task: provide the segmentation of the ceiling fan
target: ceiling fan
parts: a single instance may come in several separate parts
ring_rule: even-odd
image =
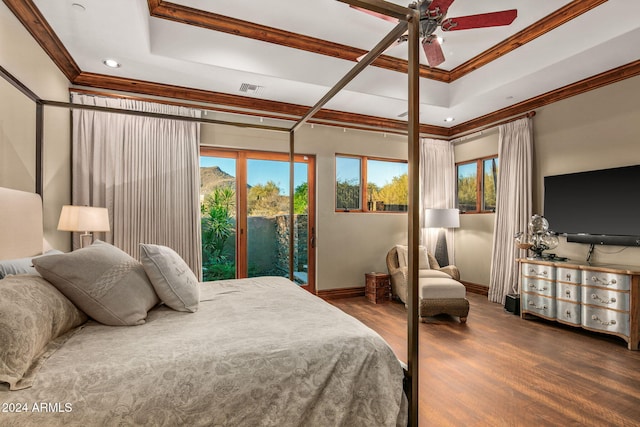
[[[435,67],[446,61],[439,40],[434,31],[439,27],[444,31],[456,31],[469,29],[510,25],[517,16],[517,10],[515,9],[451,18],[446,18],[447,11],[455,0],[421,0],[411,6],[419,10],[420,22],[420,36],[429,66]],[[396,19],[382,14],[354,6],[350,7],[371,15],[396,23]],[[408,35],[404,34],[392,45],[388,49],[396,46],[408,40]]]

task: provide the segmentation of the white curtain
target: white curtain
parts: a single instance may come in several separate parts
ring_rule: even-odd
[[[421,239],[422,244],[433,254],[438,236],[438,229],[424,229],[424,211],[428,208],[455,208],[456,199],[455,195],[456,183],[456,175],[453,145],[448,141],[429,139],[421,139],[420,179],[421,225],[422,230]],[[447,229],[446,234],[448,258],[451,265],[455,264],[454,251],[454,229]]]
[[[200,128],[199,123],[152,117],[73,109],[72,174],[72,204],[108,207],[112,232],[104,234],[100,233],[97,237],[115,245],[135,258],[139,258],[139,243],[159,244],[171,247],[184,259],[197,276],[201,276],[201,252],[199,182],[199,148]],[[174,115],[200,117],[200,111],[186,108],[127,99],[106,98],[72,93],[72,103]]]
[[[514,235],[520,231],[526,231],[528,223],[532,213],[532,182],[533,140],[531,118],[525,118],[499,126],[499,165],[494,236],[493,241],[491,270],[489,292],[489,300],[498,303],[504,303],[505,295],[519,291],[519,271],[515,260],[520,254],[515,244]]]

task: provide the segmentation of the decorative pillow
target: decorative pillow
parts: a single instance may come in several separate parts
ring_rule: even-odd
[[[165,246],[149,244],[140,244],[140,259],[145,271],[161,301],[174,310],[193,312],[197,311],[199,303],[199,283],[195,275],[183,259],[171,248]]]
[[[399,267],[408,267],[408,246],[400,245],[396,245],[397,253],[398,255]],[[426,247],[422,246],[418,246],[419,265],[419,269],[429,269],[430,267],[429,259]]]
[[[62,252],[57,250],[50,250],[43,254],[35,257],[29,257],[17,259],[9,260],[0,260],[0,279],[10,275],[23,274],[38,274],[37,270],[33,266],[32,259],[43,256],[46,256],[56,254],[62,254]]]
[[[79,310],[62,294],[52,285],[38,275],[10,276],[0,281],[0,382],[8,382],[11,391],[30,387],[42,361],[54,352],[65,338],[60,336],[87,321],[87,316]]]
[[[141,264],[123,251],[107,243],[98,240],[90,246],[70,253],[55,255],[34,259],[34,264],[39,273],[89,316],[97,321],[106,325],[121,326],[143,324],[149,310],[157,304],[159,300]]]

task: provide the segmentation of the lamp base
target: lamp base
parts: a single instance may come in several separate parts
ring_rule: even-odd
[[[91,245],[93,241],[93,237],[92,233],[86,232],[80,235],[80,246],[81,250],[83,248]]]
[[[449,265],[448,253],[446,237],[444,228],[441,228],[438,233],[438,236],[436,244],[435,251],[434,255],[440,266],[444,267]]]

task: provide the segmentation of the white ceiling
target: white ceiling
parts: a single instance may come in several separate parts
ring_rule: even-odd
[[[82,71],[246,96],[239,88],[244,83],[262,86],[261,93],[249,96],[275,101],[312,106],[354,66],[354,62],[151,17],[146,0],[33,0]],[[453,126],[523,101],[574,82],[631,62],[640,58],[640,0],[611,0],[451,83],[420,78],[420,123],[444,127]],[[173,0],[178,4],[366,50],[372,49],[395,25],[350,8],[347,4],[332,0]],[[567,4],[570,0],[455,0],[446,16],[451,17],[518,8],[518,17],[510,26],[450,32],[435,31],[444,38],[443,49],[447,60],[438,68],[449,71]],[[369,67],[325,106],[330,109],[394,119],[407,110],[407,80],[404,74],[376,67]],[[407,59],[406,43],[389,50],[386,55]],[[114,58],[122,64],[121,68],[110,69],[101,64],[104,58]],[[445,124],[445,117],[456,117],[454,122]],[[393,0],[398,4],[406,6],[406,1]]]

